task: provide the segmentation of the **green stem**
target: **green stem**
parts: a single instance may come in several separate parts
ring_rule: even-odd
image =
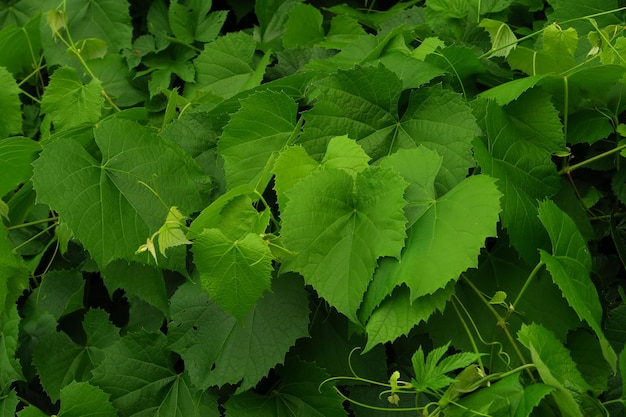
[[[626,143],[615,148],[597,155],[579,163],[569,166],[565,167],[559,171],[559,175],[568,174],[577,169],[583,167],[588,164],[591,163],[618,152],[626,148]]]
[[[536,275],[537,275],[544,263],[540,261],[531,272],[526,280],[526,281],[512,304],[514,310],[517,305],[525,292]]]
[[[28,244],[32,241],[36,239],[47,232],[58,224],[56,223],[44,229],[27,240],[16,246],[13,250],[14,253],[24,246]]]
[[[473,336],[462,315],[454,301],[462,305],[461,301],[455,295],[452,303],[451,303],[469,339],[473,349],[476,354],[480,354],[480,352]],[[480,369],[485,375],[485,370],[484,365],[480,356],[477,359]],[[471,316],[470,319],[471,321]]]
[[[31,226],[58,220],[58,216],[52,216],[54,217],[43,219],[41,219],[34,221],[13,226],[11,226],[7,227],[7,230],[16,230],[22,228],[29,227]]]

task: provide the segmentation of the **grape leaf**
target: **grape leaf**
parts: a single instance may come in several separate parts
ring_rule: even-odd
[[[241,323],[223,310],[195,285],[187,284],[180,287],[171,299],[171,321],[168,325],[168,340],[171,349],[181,355],[193,386],[203,390],[213,385],[234,384],[240,382],[238,390],[242,392],[256,385],[268,372],[274,366],[284,360],[284,356],[297,339],[308,335],[308,317],[309,313],[307,295],[299,278],[288,274],[272,280],[272,292],[266,292]]]
[[[86,382],[79,382],[73,381],[61,390],[60,398],[61,406],[57,417],[117,417],[118,415],[114,407],[109,401],[109,395],[104,392],[99,388],[92,385]]]
[[[47,203],[56,210],[97,262],[103,267],[115,258],[134,259],[136,249],[154,232],[162,225],[169,207],[178,206],[184,214],[198,210],[202,203],[199,186],[195,181],[203,174],[196,163],[177,146],[153,133],[148,129],[130,121],[112,119],[101,123],[94,129],[95,141],[102,153],[102,162],[96,160],[74,140],[58,140],[46,145],[38,160],[34,162],[33,182],[40,202]],[[154,190],[160,197],[153,195]]]
[[[36,16],[23,24],[13,25],[0,25],[3,29],[0,32],[0,66],[4,66],[7,70],[16,75],[24,71],[31,71],[34,65],[37,65],[37,56],[32,53],[41,49],[41,39],[39,27],[40,20],[40,16]]]
[[[399,260],[384,259],[376,272],[373,282],[380,281],[381,289],[377,289],[377,296],[381,299],[397,285],[404,283],[410,288],[410,301],[414,302],[417,298],[445,287],[449,281],[458,279],[459,275],[468,268],[477,266],[479,253],[487,237],[496,235],[495,228],[500,210],[500,201],[501,194],[496,188],[494,179],[487,176],[470,176],[440,198],[435,198],[428,202],[428,209],[414,224],[409,230],[406,245]]]
[[[499,105],[503,106],[518,98],[526,91],[532,88],[540,81],[548,75],[545,74],[539,74],[518,79],[501,84],[482,92],[478,96],[479,98],[492,99]]]
[[[353,177],[345,171],[332,168],[325,168],[310,175],[299,182],[287,194],[289,202],[282,212],[283,225],[281,234],[286,248],[298,254],[283,261],[283,268],[301,273],[307,283],[311,284],[322,297],[353,321],[357,322],[356,313],[375,268],[379,256],[399,256],[405,234],[405,219],[403,213],[404,201],[402,197],[406,184],[400,176],[388,168],[370,167]]]
[[[230,122],[224,129],[218,145],[218,154],[223,157],[227,185],[230,190],[239,185],[249,184],[260,192],[264,190],[270,178],[269,170],[273,162],[273,154],[281,150],[291,140],[294,133],[297,110],[297,104],[284,93],[268,90],[257,92],[241,100],[241,108],[231,116]]]
[[[215,39],[219,34],[224,24],[228,14],[228,11],[220,11],[210,12],[212,5],[212,1],[194,0],[175,0],[170,3],[168,16],[171,29],[177,39],[188,44],[192,44],[196,40],[204,42],[209,42]]]
[[[18,415],[15,413],[18,404],[20,401],[17,396],[16,391],[12,389],[12,390],[8,391],[8,394],[3,395],[0,401],[0,415],[7,416],[13,416]]]
[[[492,101],[487,104],[487,113],[485,119],[487,134],[487,142],[476,140],[474,146],[475,156],[484,172],[498,179],[498,187],[504,195],[503,203],[502,222],[507,229],[511,243],[525,260],[534,263],[538,258],[537,249],[548,245],[547,236],[536,215],[537,201],[558,192],[560,181],[555,167],[551,159],[552,153],[565,150],[562,128],[558,113],[551,103],[549,97],[540,91],[534,89],[525,93],[515,101],[502,108]]]
[[[14,254],[7,238],[8,233],[6,227],[2,224],[0,227],[0,314],[9,312],[12,306],[18,298],[29,286],[29,272],[22,258]]]
[[[36,157],[41,148],[38,142],[32,140],[24,137],[14,137],[0,140],[0,170],[3,174],[0,180],[0,198],[15,189],[20,183],[30,178],[32,171],[31,163]]]
[[[599,339],[603,355],[611,367],[615,371],[617,364],[617,356],[603,332],[601,327],[602,313],[602,308],[598,294],[590,276],[592,261],[585,241],[575,224],[554,202],[549,200],[541,203],[539,207],[539,219],[546,229],[552,242],[552,254],[540,249],[541,259],[552,276],[553,280],[561,290],[565,298],[581,320],[585,320],[594,331]]]
[[[174,371],[170,353],[167,349],[167,338],[161,333],[150,333],[145,330],[137,333],[129,333],[104,350],[105,356],[100,365],[93,370],[92,382],[111,396],[111,400],[121,417],[140,415],[195,416],[197,415],[191,388],[186,374],[179,375]]]
[[[272,49],[273,50],[278,50],[282,49],[282,38],[284,34],[289,12],[302,1],[300,0],[259,0],[254,2],[255,12],[259,22],[259,27],[255,30],[262,46],[264,50]]]
[[[0,91],[2,91],[2,95],[0,95],[0,139],[7,137],[11,134],[22,132],[22,122],[21,103],[19,98],[20,90],[12,74],[5,67],[0,67]]]
[[[62,332],[56,332],[43,336],[35,348],[33,356],[33,364],[37,367],[41,383],[51,400],[56,401],[63,396],[63,388],[73,381],[88,381],[91,376],[91,372],[104,358],[103,350],[119,340],[119,330],[109,321],[108,314],[102,310],[92,309],[85,314],[83,325],[86,335],[85,345],[80,345],[71,340],[69,336]]]
[[[592,389],[581,375],[570,355],[569,351],[560,343],[552,333],[539,324],[523,325],[517,335],[520,342],[530,350],[533,362],[543,381],[556,389],[552,394],[561,411],[567,416],[582,416],[580,404],[587,390]]]
[[[46,312],[50,314],[56,319],[83,308],[84,287],[85,283],[82,276],[78,270],[71,271],[55,270],[47,273],[44,279],[39,286],[32,291],[25,303],[23,309],[27,315],[34,315],[42,312]]]
[[[483,19],[478,26],[483,27],[489,34],[491,40],[493,53],[490,56],[499,56],[506,57],[510,51],[516,47],[517,38],[511,29],[508,24],[490,19]]]
[[[42,113],[49,115],[57,130],[64,130],[84,124],[93,124],[99,121],[104,100],[102,93],[102,86],[99,80],[93,79],[86,86],[81,82],[75,70],[70,67],[61,67],[53,73],[42,98],[41,109]]]
[[[282,378],[280,385],[274,388],[271,395],[260,395],[249,391],[232,397],[225,403],[226,417],[338,417],[347,416],[342,406],[342,398],[336,394],[331,383],[320,385],[323,381],[329,378],[328,374],[313,363],[297,361],[291,361],[278,370]]]
[[[23,381],[22,368],[16,356],[18,344],[18,339],[20,320],[15,304],[8,312],[0,310],[0,393],[4,394],[8,391],[11,385],[15,381]]]
[[[272,265],[273,257],[267,242],[259,234],[249,233],[243,238],[231,240],[219,229],[205,229],[196,239],[193,245],[194,260],[199,272],[202,286],[209,294],[212,300],[216,302],[227,312],[231,314],[240,321],[248,314],[265,290],[269,290],[271,285]]]
[[[308,46],[318,42],[324,38],[324,32],[322,28],[323,17],[321,12],[312,5],[304,4],[298,4],[289,11],[288,18],[285,27],[285,32],[282,39],[283,45],[286,49],[301,46]]]

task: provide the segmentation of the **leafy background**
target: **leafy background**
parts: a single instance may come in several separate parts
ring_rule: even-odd
[[[326,1],[74,0],[54,1],[6,0],[0,8],[0,416],[382,416],[400,411],[410,415],[451,416],[625,416],[626,314],[624,287],[626,256],[626,123],[626,62],[625,9],[619,1],[527,0]]]

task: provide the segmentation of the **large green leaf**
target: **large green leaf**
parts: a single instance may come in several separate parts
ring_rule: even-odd
[[[198,210],[201,206],[200,188],[196,182],[203,173],[192,159],[173,143],[159,137],[148,129],[130,121],[111,119],[100,124],[94,131],[95,141],[102,153],[102,160],[98,161],[74,140],[58,140],[46,145],[38,160],[34,162],[33,182],[40,202],[47,203],[60,214],[62,221],[68,225],[97,262],[103,266],[117,258],[132,259],[137,248],[164,223],[169,207],[177,205],[185,214]]]
[[[129,3],[125,0],[68,0],[63,3],[63,12],[57,11],[57,13],[64,13],[64,18],[68,23],[66,28],[59,31],[67,40],[67,32],[71,33],[71,41],[78,42],[87,39],[98,39],[105,42],[108,51],[116,53],[125,48],[131,48],[132,34],[131,18],[129,14]],[[64,43],[57,40],[48,24],[44,15],[41,20],[41,27],[42,41],[46,62],[49,66],[70,64],[75,59],[67,53],[67,47]],[[59,8],[59,3],[54,0],[46,0],[41,9],[46,12]]]
[[[15,189],[20,183],[30,178],[32,171],[31,163],[36,157],[41,148],[38,142],[22,137],[14,137],[0,140],[0,172],[4,173],[0,179],[0,198]]]
[[[228,11],[220,11],[210,12],[212,5],[212,1],[198,0],[175,0],[170,3],[168,16],[171,29],[178,40],[190,44],[197,40],[204,42],[208,42],[214,40],[219,34],[226,19]]]
[[[541,203],[539,207],[539,218],[546,229],[552,242],[552,254],[540,249],[541,261],[544,262],[554,281],[561,290],[565,298],[581,320],[585,320],[595,332],[600,341],[600,345],[604,356],[614,371],[617,365],[617,356],[603,332],[601,327],[602,313],[602,307],[595,287],[590,277],[592,262],[586,243],[572,219],[566,214],[553,202],[549,200]]]
[[[273,257],[267,242],[257,233],[249,233],[242,238],[234,240],[230,239],[219,229],[205,229],[197,238],[193,245],[193,251],[195,263],[200,273],[200,278],[203,288],[207,290],[212,300],[216,302],[226,311],[241,321],[254,306],[265,290],[269,290],[271,286],[272,264]]]
[[[63,67],[56,70],[53,74],[42,98],[41,109],[42,113],[49,115],[57,130],[64,130],[84,124],[93,124],[99,121],[104,100],[102,93],[102,86],[99,80],[93,79],[86,85],[82,83],[74,69],[70,67]]]
[[[583,416],[580,405],[587,390],[592,389],[581,375],[570,355],[569,351],[560,343],[552,333],[539,324],[523,325],[517,335],[520,342],[530,350],[533,362],[543,381],[547,384],[555,388],[552,395],[564,416]]]
[[[151,333],[143,331],[138,333],[130,333],[104,350],[105,357],[98,367],[94,369],[92,382],[108,394],[120,417],[149,415],[182,417],[187,416],[197,416],[196,405],[192,395],[195,391],[191,388],[186,374],[178,374],[174,371],[170,353],[167,348],[167,338],[161,333]]]
[[[505,107],[500,107],[493,101],[488,102],[485,120],[487,137],[485,142],[477,140],[474,144],[475,156],[484,172],[498,179],[498,187],[504,195],[503,203],[502,222],[507,229],[512,244],[524,259],[535,263],[538,258],[537,248],[546,247],[548,243],[546,234],[537,217],[537,201],[558,192],[560,179],[551,158],[553,153],[564,149],[563,133],[558,113],[551,103],[549,97],[538,90],[530,90]]]
[[[218,152],[224,160],[224,167],[228,189],[240,185],[248,184],[261,193],[268,184],[271,175],[269,171],[273,164],[273,155],[282,149],[287,144],[294,133],[297,110],[297,104],[284,93],[268,90],[257,92],[241,100],[241,107],[231,118],[224,130],[218,144]]]
[[[322,13],[312,5],[304,4],[299,4],[289,11],[288,19],[285,26],[285,31],[282,42],[285,48],[293,48],[299,46],[306,46],[314,44],[318,42],[324,38],[324,32],[322,27],[323,17]]]
[[[487,237],[496,235],[496,225],[500,208],[500,194],[493,178],[483,175],[469,177],[440,198],[434,198],[428,202],[428,209],[414,224],[409,230],[406,245],[399,260],[384,259],[376,272],[373,285],[377,285],[376,294],[381,301],[395,286],[404,283],[409,287],[411,303],[423,295],[431,294],[447,285],[449,281],[458,279],[461,273],[469,268],[477,266],[480,250],[484,245]]]
[[[64,387],[60,394],[61,406],[57,417],[118,417],[117,412],[109,400],[109,395],[104,392],[100,389],[86,382],[75,382],[75,381]]]
[[[295,185],[287,194],[289,202],[282,212],[282,235],[285,246],[297,255],[284,260],[283,268],[301,273],[307,283],[311,284],[322,297],[353,321],[357,322],[356,314],[375,268],[377,259],[382,256],[399,256],[405,235],[404,201],[403,195],[406,184],[400,176],[389,168],[369,167],[353,177],[345,171],[333,168],[324,168],[308,176]]]
[[[232,397],[225,403],[226,417],[341,417],[347,415],[342,406],[342,398],[336,394],[331,383],[319,385],[330,376],[322,369],[312,363],[291,361],[279,370],[283,378],[279,386],[273,389],[271,395],[260,395],[249,391]]]
[[[103,350],[117,341],[119,337],[119,330],[109,322],[108,314],[102,310],[92,309],[87,312],[84,319],[83,326],[86,336],[86,340],[84,345],[77,344],[66,334],[62,332],[54,332],[43,337],[35,348],[33,359],[33,364],[37,367],[41,383],[49,397],[55,402],[62,397],[64,388],[73,381],[88,381],[91,377],[91,372],[104,358]]]
[[[0,95],[0,139],[7,137],[11,134],[20,133],[22,129],[21,103],[19,97],[20,90],[12,74],[4,67],[0,67],[0,91],[3,91]]]
[[[205,389],[209,386],[240,383],[239,392],[244,391],[254,386],[278,363],[282,363],[285,355],[297,339],[308,335],[308,317],[309,313],[307,295],[302,285],[302,281],[293,275],[285,275],[272,280],[272,292],[266,292],[264,296],[240,323],[208,298],[207,294],[196,285],[188,284],[181,286],[171,299],[171,321],[168,326],[168,340],[171,349],[180,354],[185,363],[185,368],[194,386],[199,389]]]
[[[21,366],[16,356],[18,345],[18,339],[20,319],[16,308],[14,305],[9,312],[0,311],[0,395],[4,395],[9,389],[11,385],[14,381],[19,381],[24,380]]]
[[[40,18],[38,16],[28,21],[24,26],[13,25],[5,27],[0,31],[0,66],[5,66],[12,74],[17,74],[23,71],[31,71],[33,66],[37,65],[37,55],[33,55],[41,49],[41,41],[39,27]]]

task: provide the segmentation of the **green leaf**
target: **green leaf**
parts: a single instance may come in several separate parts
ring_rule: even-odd
[[[64,2],[63,11],[67,28],[60,30],[61,35],[67,37],[67,32],[71,33],[71,37],[75,42],[92,38],[103,40],[107,45],[109,51],[116,53],[125,48],[131,48],[132,42],[132,31],[131,18],[129,14],[129,3],[125,0],[94,0],[87,2],[80,0],[72,0]],[[59,42],[50,27],[42,23],[41,33],[42,37],[42,44],[47,65],[51,66],[60,65],[68,65],[76,58],[71,58],[66,55],[66,47],[63,42]],[[48,0],[42,5],[42,10],[47,11],[59,7],[58,1]]]
[[[270,289],[273,257],[267,242],[258,234],[250,233],[241,239],[231,240],[219,229],[205,229],[196,239],[193,245],[194,260],[199,272],[203,289],[207,290],[212,300],[216,302],[226,311],[241,321],[246,316],[266,290]]]
[[[48,312],[56,319],[83,308],[84,287],[85,283],[81,274],[77,271],[68,271],[56,270],[47,273],[39,286],[33,290],[24,306],[24,311],[32,314],[36,312]]]
[[[229,98],[242,91],[260,84],[260,79],[254,69],[263,70],[263,66],[254,66],[254,55],[256,47],[255,41],[248,35],[243,32],[235,32],[221,37],[210,43],[206,44],[204,50],[193,62],[196,69],[196,82],[192,87],[186,83],[185,96],[189,97],[188,88],[198,93],[210,93],[221,98]]]
[[[284,275],[272,280],[272,292],[266,292],[241,323],[224,311],[197,286],[189,284],[181,286],[171,299],[171,321],[168,325],[168,340],[171,349],[181,355],[193,386],[203,390],[211,386],[240,383],[238,391],[242,392],[254,386],[278,363],[282,363],[285,355],[297,339],[308,335],[308,319],[309,313],[307,295],[302,285],[302,281],[293,275]]]
[[[516,100],[504,107],[500,107],[491,100],[487,105],[487,111],[485,119],[487,138],[486,142],[476,140],[474,144],[474,154],[484,172],[498,179],[498,187],[504,195],[503,203],[502,222],[507,229],[511,243],[524,259],[532,263],[538,259],[537,248],[547,247],[547,236],[536,215],[537,201],[556,193],[560,185],[560,180],[551,158],[553,153],[565,149],[561,124],[558,113],[551,103],[549,97],[540,91],[535,89],[525,93]]]
[[[282,46],[282,38],[285,32],[286,24],[290,11],[302,1],[300,0],[260,0],[254,2],[255,15],[257,16],[259,23],[258,33],[254,34],[258,38],[264,50],[280,50]]]
[[[187,44],[191,44],[195,41],[209,42],[214,40],[219,34],[229,13],[226,11],[209,12],[212,6],[212,1],[192,0],[175,0],[170,3],[168,16],[171,29],[177,39]]]
[[[74,381],[62,389],[60,397],[61,407],[57,417],[117,417],[118,415],[114,407],[109,401],[109,395],[104,392],[100,389],[86,382],[78,382]]]
[[[304,4],[298,4],[289,11],[288,18],[285,27],[285,32],[282,40],[284,48],[293,48],[299,46],[307,46],[315,44],[324,38],[324,32],[322,28],[323,17],[321,12],[312,5]]]
[[[282,378],[280,385],[274,388],[271,395],[260,395],[250,391],[231,397],[225,404],[226,412],[226,417],[341,417],[347,416],[342,406],[342,398],[335,393],[332,383],[320,384],[330,377],[325,371],[312,363],[291,361],[278,370]]]
[[[7,239],[7,230],[2,223],[0,226],[0,314],[9,312],[16,301],[29,286],[29,273],[27,268],[21,257],[15,255],[12,250],[12,247]]]
[[[515,49],[517,39],[515,35],[508,25],[505,23],[490,19],[483,19],[478,26],[485,28],[489,34],[492,45],[491,50],[493,50],[491,56],[497,56],[506,57],[511,50]]]
[[[503,106],[517,99],[526,91],[532,88],[540,81],[548,75],[545,74],[539,74],[518,79],[501,84],[498,85],[488,90],[481,92],[477,97],[488,99],[493,99],[498,105]]]
[[[477,266],[480,250],[484,245],[487,237],[496,235],[496,225],[500,208],[501,193],[497,190],[494,179],[483,175],[469,177],[440,198],[435,198],[428,202],[428,209],[409,230],[406,245],[399,260],[387,259],[382,261],[374,279],[385,289],[376,290],[379,296],[389,294],[395,286],[405,282],[410,289],[410,298],[411,302],[424,295],[431,294],[444,287],[452,280],[456,280],[462,272],[469,268]]]
[[[63,398],[63,389],[73,381],[88,381],[91,377],[91,372],[104,358],[103,349],[109,347],[119,339],[119,330],[109,321],[108,314],[102,310],[96,309],[91,309],[84,315],[83,326],[86,336],[85,344],[80,345],[71,340],[69,336],[62,332],[54,332],[43,337],[35,348],[33,356],[33,363],[37,368],[42,386],[53,401]]]
[[[2,95],[0,95],[0,139],[7,137],[11,134],[21,133],[22,129],[21,103],[19,98],[20,90],[12,74],[5,68],[0,66],[0,91],[2,91]]]
[[[223,158],[227,185],[230,190],[239,185],[247,184],[262,193],[270,179],[269,170],[273,163],[273,155],[293,140],[294,131],[296,126],[297,104],[284,93],[267,90],[257,92],[241,100],[241,107],[236,113],[232,115],[229,123],[224,129],[218,145],[218,152]]]
[[[344,171],[332,168],[325,168],[303,179],[287,193],[289,202],[282,212],[282,235],[285,246],[298,255],[284,261],[283,268],[301,273],[307,283],[311,284],[322,297],[353,321],[357,322],[356,314],[375,268],[377,259],[382,256],[399,256],[405,234],[404,230],[405,220],[402,210],[404,206],[403,194],[406,184],[400,176],[388,168],[370,167],[353,177]]]
[[[15,390],[12,389],[5,395],[0,399],[0,415],[13,416],[18,415],[15,413],[19,400]]]
[[[120,417],[142,415],[174,416],[179,417],[197,415],[187,376],[176,374],[171,363],[171,354],[167,348],[167,338],[161,333],[151,333],[143,331],[138,333],[129,333],[104,350],[105,358],[93,372],[92,382],[108,394]]]
[[[20,183],[30,178],[32,171],[31,163],[35,160],[37,155],[41,149],[40,143],[24,137],[12,137],[0,141],[0,170],[3,174],[0,180],[0,197],[5,195],[9,192],[15,190]]]
[[[602,330],[601,323],[603,313],[598,294],[590,276],[592,261],[585,241],[575,224],[554,202],[549,200],[541,203],[539,207],[539,218],[549,234],[552,244],[552,254],[540,249],[541,261],[544,262],[554,281],[561,290],[565,298],[581,320],[585,320],[594,331],[599,339],[603,355],[614,371],[617,365],[617,355],[609,343]]]
[[[419,391],[432,390],[436,390],[447,387],[455,380],[446,374],[460,368],[464,368],[477,360],[482,354],[468,352],[458,353],[443,358],[443,356],[449,348],[449,343],[432,350],[426,357],[421,345],[412,357],[411,361],[415,377],[412,386]]]
[[[4,66],[7,70],[16,75],[24,71],[31,71],[34,66],[37,65],[37,56],[31,53],[41,49],[41,40],[39,28],[40,17],[36,16],[23,25],[0,25],[4,28],[0,31],[0,66]]]
[[[100,118],[102,107],[104,103],[103,90],[100,81],[94,78],[86,86],[81,82],[75,70],[70,67],[63,67],[56,70],[52,75],[42,98],[41,109],[42,113],[49,115],[57,130],[66,130],[84,124],[95,124]]]
[[[520,342],[530,350],[533,362],[543,381],[547,384],[555,388],[552,395],[564,416],[582,416],[580,405],[587,390],[591,388],[583,378],[571,357],[569,352],[555,337],[552,333],[539,324],[523,325],[517,335]]]
[[[130,121],[112,119],[101,123],[94,131],[95,141],[102,153],[102,162],[97,161],[86,150],[73,140],[59,140],[46,145],[39,159],[34,162],[33,182],[38,194],[39,201],[47,203],[56,210],[97,262],[103,267],[115,258],[133,259],[135,251],[145,240],[162,225],[170,206],[178,206],[184,214],[198,210],[202,203],[198,182],[202,172],[196,163],[177,146],[161,138],[148,129]]]
[[[0,311],[0,395],[6,393],[14,381],[23,381],[24,377],[22,373],[22,368],[17,357],[18,339],[20,320],[15,304],[8,312]]]

